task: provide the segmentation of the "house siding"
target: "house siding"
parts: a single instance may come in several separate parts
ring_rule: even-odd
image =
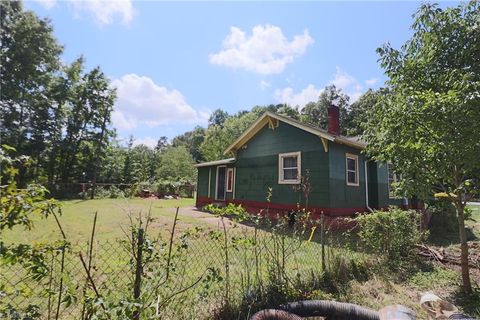
[[[199,169],[198,167],[197,180],[197,197],[208,197],[208,195],[209,171],[211,167],[200,167]]]
[[[331,207],[336,208],[346,207],[351,208],[361,208],[361,212],[365,210],[366,206],[365,193],[366,195],[365,184],[365,158],[363,154],[361,154],[361,150],[339,144],[330,143],[329,152],[329,163],[330,169],[329,173],[330,189],[330,203]],[[346,176],[346,153],[358,156],[358,170],[359,186],[351,186],[347,185]]]
[[[396,198],[390,198],[388,190],[388,173],[387,164],[383,163],[377,163],[378,171],[378,178],[377,182],[379,199],[379,208],[385,208],[391,205],[400,206],[402,205],[402,199]]]
[[[278,154],[301,151],[301,164],[302,175],[309,171],[311,186],[309,201],[309,206],[329,206],[328,155],[323,149],[320,138],[290,125],[280,122],[278,127],[273,130],[265,126],[247,143],[246,147],[238,151],[236,165],[237,171],[236,194],[235,199],[262,202],[266,202],[268,187],[272,188],[271,203],[295,205],[300,201],[301,206],[306,204],[302,194],[293,190],[293,184],[278,184]]]

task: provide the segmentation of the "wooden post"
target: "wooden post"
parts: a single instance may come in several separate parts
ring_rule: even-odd
[[[322,211],[321,216],[321,257],[322,261],[321,263],[322,267],[322,271],[325,271],[325,255],[324,236],[325,229],[324,224],[324,214]]]
[[[140,298],[141,292],[141,280],[143,271],[142,258],[144,238],[144,232],[143,228],[139,228],[137,238],[137,253],[135,258],[136,262],[135,278],[134,285],[134,289],[133,298],[136,300]],[[134,311],[133,318],[134,320],[138,320],[140,317],[140,308],[139,306],[135,312]]]

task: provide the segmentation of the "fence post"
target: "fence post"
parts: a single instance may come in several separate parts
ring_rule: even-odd
[[[141,290],[141,279],[143,270],[142,259],[143,248],[144,238],[144,232],[143,228],[139,228],[137,236],[137,251],[135,259],[136,260],[135,273],[134,290],[134,294],[133,298],[136,300],[140,298]],[[140,307],[138,307],[133,316],[133,320],[138,320],[140,317]]]
[[[324,223],[324,214],[322,211],[321,216],[321,237],[320,235],[321,243],[321,249],[322,267],[322,272],[325,271],[325,257],[324,234],[325,230]]]

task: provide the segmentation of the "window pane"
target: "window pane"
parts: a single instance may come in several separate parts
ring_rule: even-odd
[[[284,169],[284,180],[297,180],[298,176],[298,170],[296,169]]]
[[[297,158],[296,156],[292,156],[290,157],[284,157],[283,160],[283,167],[286,168],[293,168],[297,167]]]
[[[351,183],[355,184],[357,183],[356,178],[356,173],[354,172],[349,171],[347,172],[348,182]]]
[[[353,171],[357,170],[356,169],[356,160],[351,158],[347,158],[347,169]]]

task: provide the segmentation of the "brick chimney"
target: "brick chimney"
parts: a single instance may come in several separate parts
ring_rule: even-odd
[[[340,135],[340,128],[339,111],[339,107],[333,104],[328,107],[328,132],[334,135]]]

